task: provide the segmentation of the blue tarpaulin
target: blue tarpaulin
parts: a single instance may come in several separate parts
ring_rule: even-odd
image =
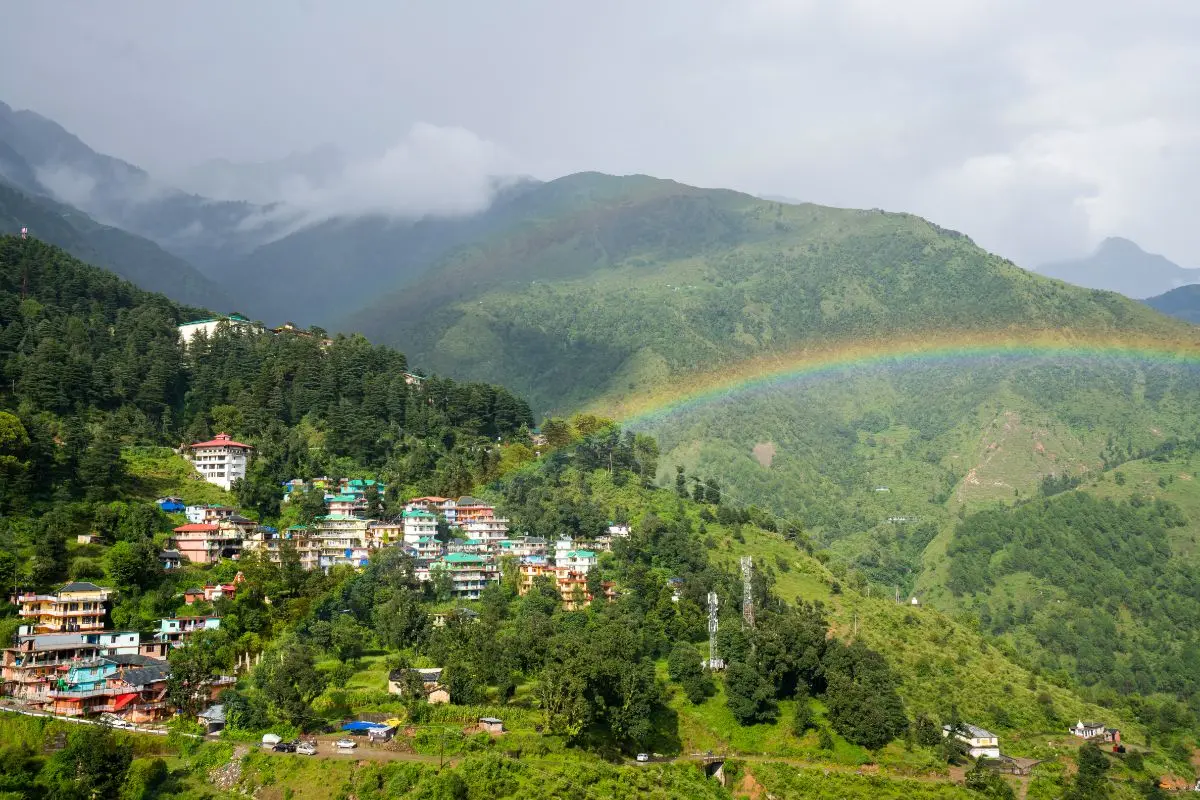
[[[378,723],[362,721],[356,721],[344,724],[341,729],[345,731],[366,731],[377,728],[384,728],[389,727],[382,723]]]

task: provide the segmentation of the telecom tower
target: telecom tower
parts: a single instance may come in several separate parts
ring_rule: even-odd
[[[741,571],[743,580],[743,617],[744,625],[753,628],[755,624],[752,587],[753,567],[752,556],[743,556],[740,560]]]
[[[719,602],[717,593],[710,591],[707,596],[709,613],[708,625],[709,637],[709,656],[706,666],[711,670],[724,670],[724,661],[717,654],[718,608]]]

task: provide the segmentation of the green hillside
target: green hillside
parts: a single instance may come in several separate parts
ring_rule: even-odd
[[[0,180],[0,234],[18,234],[22,227],[28,227],[32,236],[62,248],[77,258],[106,269],[148,291],[160,292],[180,302],[196,306],[229,309],[233,306],[229,295],[185,261],[165,251],[153,242],[117,228],[100,224],[81,211],[49,199],[24,193]]]
[[[1200,324],[1200,284],[1192,284],[1177,288],[1160,295],[1146,299],[1146,304],[1165,314],[1193,323]]]
[[[531,416],[525,402],[496,386],[432,377],[413,387],[405,355],[354,335],[324,343],[315,336],[222,330],[183,349],[174,326],[191,312],[37,241],[3,237],[0,244],[0,566],[4,582],[42,590],[68,578],[102,581],[119,592],[111,612],[113,626],[148,633],[164,615],[187,613],[180,593],[187,586],[244,575],[245,589],[213,603],[223,623],[172,654],[168,694],[188,712],[155,744],[85,725],[70,733],[45,720],[0,721],[6,744],[0,786],[15,798],[96,796],[199,797],[240,790],[266,797],[361,796],[587,796],[727,797],[699,768],[695,752],[722,753],[737,788],[808,798],[832,786],[843,796],[1009,797],[1014,787],[976,771],[984,790],[957,785],[968,762],[937,731],[943,721],[964,720],[994,728],[1009,753],[1045,761],[1025,788],[1051,792],[1082,784],[1066,770],[1087,761],[1064,729],[1075,717],[1101,718],[1140,744],[1129,758],[1095,755],[1111,767],[1113,795],[1163,772],[1186,774],[1195,718],[1138,686],[1081,694],[1070,674],[1031,671],[1029,655],[983,634],[973,619],[896,601],[869,573],[817,546],[794,522],[748,506],[713,482],[700,493],[654,486],[660,451],[653,439],[590,417],[548,426],[541,458],[526,446]],[[587,590],[597,597],[610,581],[613,599],[571,611],[552,581],[536,579],[524,594],[510,561],[476,599],[456,599],[441,579],[419,581],[411,558],[398,547],[376,548],[366,566],[304,571],[285,554],[277,564],[257,556],[163,571],[156,555],[174,521],[146,501],[160,493],[224,502],[228,496],[197,483],[181,459],[164,446],[226,430],[257,448],[252,469],[230,498],[265,524],[283,527],[306,511],[307,499],[280,506],[280,481],[300,474],[375,475],[385,479],[387,514],[415,495],[473,493],[493,502],[515,532],[589,539],[617,520],[632,529],[587,572]],[[315,732],[369,712],[404,720],[397,750],[362,747],[362,759],[268,754],[252,748],[265,733]],[[229,713],[223,741],[202,744],[187,737],[200,704],[194,690],[247,655],[263,656],[220,696]],[[432,706],[416,690],[402,697],[382,691],[393,668],[442,665],[450,703]],[[720,598],[718,647],[728,669],[711,675],[698,666],[709,639],[705,607],[709,591]],[[742,555],[754,557],[753,623],[743,623]],[[497,739],[474,728],[482,716],[501,716],[507,732]],[[478,614],[435,624],[433,615],[462,604]],[[12,605],[0,604],[0,628],[9,633],[20,622]],[[632,761],[637,752],[659,753],[664,762],[646,766]],[[862,424],[878,433],[891,427],[875,415]],[[335,732],[320,740],[330,754]]]
[[[350,319],[351,326],[377,339],[405,347],[415,362],[436,370],[501,382],[525,394],[540,411],[574,408],[606,393],[626,393],[682,372],[712,369],[755,355],[786,351],[801,342],[832,341],[928,331],[1063,327],[1173,334],[1181,327],[1117,295],[1078,289],[1035,276],[979,249],[967,238],[910,215],[773,203],[726,190],[706,190],[650,178],[579,174],[545,184],[525,195],[531,213],[520,223],[457,250],[403,292],[384,297]]]
[[[1084,476],[1078,489],[1048,484],[1040,496],[1011,507],[994,507],[964,516],[926,555],[927,570],[918,583],[927,599],[946,609],[969,611],[984,632],[1000,638],[1048,673],[1062,674],[1103,691],[1170,693],[1196,708],[1199,643],[1193,626],[1200,589],[1196,582],[1200,536],[1200,496],[1195,489],[1197,450],[1194,443],[1184,443],[1106,471]]]
[[[650,409],[680,386],[720,384],[723,375],[750,375],[749,361],[767,368],[803,347],[820,348],[850,341],[866,352],[932,336],[947,340],[1049,331],[1066,338],[1129,336],[1194,348],[1196,330],[1116,294],[1078,288],[1029,273],[976,247],[968,238],[910,215],[773,203],[730,191],[699,189],[652,178],[578,174],[544,184],[526,194],[527,220],[458,250],[403,292],[382,298],[352,319],[373,337],[402,345],[423,368],[498,382],[528,397],[536,411]],[[1191,430],[1199,419],[1193,399],[1200,382],[1190,368],[1126,359],[1027,356],[875,366],[735,395],[636,423],[660,439],[662,479],[670,480],[678,463],[692,476],[715,476],[737,500],[794,516],[839,554],[885,585],[911,589],[924,548],[961,507],[1029,495],[1046,475],[1090,471],[1139,455]]]

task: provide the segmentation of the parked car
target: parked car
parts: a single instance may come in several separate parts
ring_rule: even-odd
[[[316,755],[318,751],[316,744],[314,742],[302,741],[296,747],[295,752],[300,755]]]
[[[348,738],[341,738],[335,743],[336,749],[353,749],[357,747],[357,743]]]
[[[297,752],[298,743],[295,740],[290,742],[279,742],[273,748],[275,752],[281,752],[292,753]]]
[[[645,753],[638,753],[636,757],[636,761],[642,763],[649,762],[650,758],[649,754]]]

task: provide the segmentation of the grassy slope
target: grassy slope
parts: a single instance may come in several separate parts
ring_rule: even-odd
[[[719,562],[733,564],[741,554],[754,555],[759,569],[770,575],[777,592],[785,598],[825,602],[839,637],[852,638],[857,620],[857,635],[884,654],[902,677],[901,693],[911,714],[928,713],[940,718],[955,704],[963,718],[994,729],[1011,740],[1014,753],[1036,752],[1050,738],[1061,738],[1059,721],[1047,719],[1036,696],[1048,691],[1061,718],[1094,717],[1115,720],[1123,729],[1137,732],[1142,729],[1130,720],[1119,719],[1110,711],[1086,703],[1066,689],[1030,679],[1030,673],[976,633],[935,608],[898,605],[891,598],[868,597],[846,586],[837,595],[830,590],[836,579],[824,566],[775,534],[742,525],[742,542],[737,541],[731,529],[714,522],[706,525],[717,546],[709,554]],[[679,712],[684,748],[710,749],[712,742],[727,741],[731,746],[745,745],[747,750],[783,754],[799,746],[778,728],[771,731],[732,731],[737,741],[728,741],[730,730],[723,705],[711,699],[699,709],[692,709],[684,699],[676,697],[671,705]],[[650,493],[633,486],[614,487],[601,472],[592,482],[593,500],[607,507],[639,508],[666,516],[676,511],[674,499],[664,492]],[[1002,707],[1010,722],[1006,727],[995,714]],[[788,562],[786,572],[780,567],[780,560]]]

